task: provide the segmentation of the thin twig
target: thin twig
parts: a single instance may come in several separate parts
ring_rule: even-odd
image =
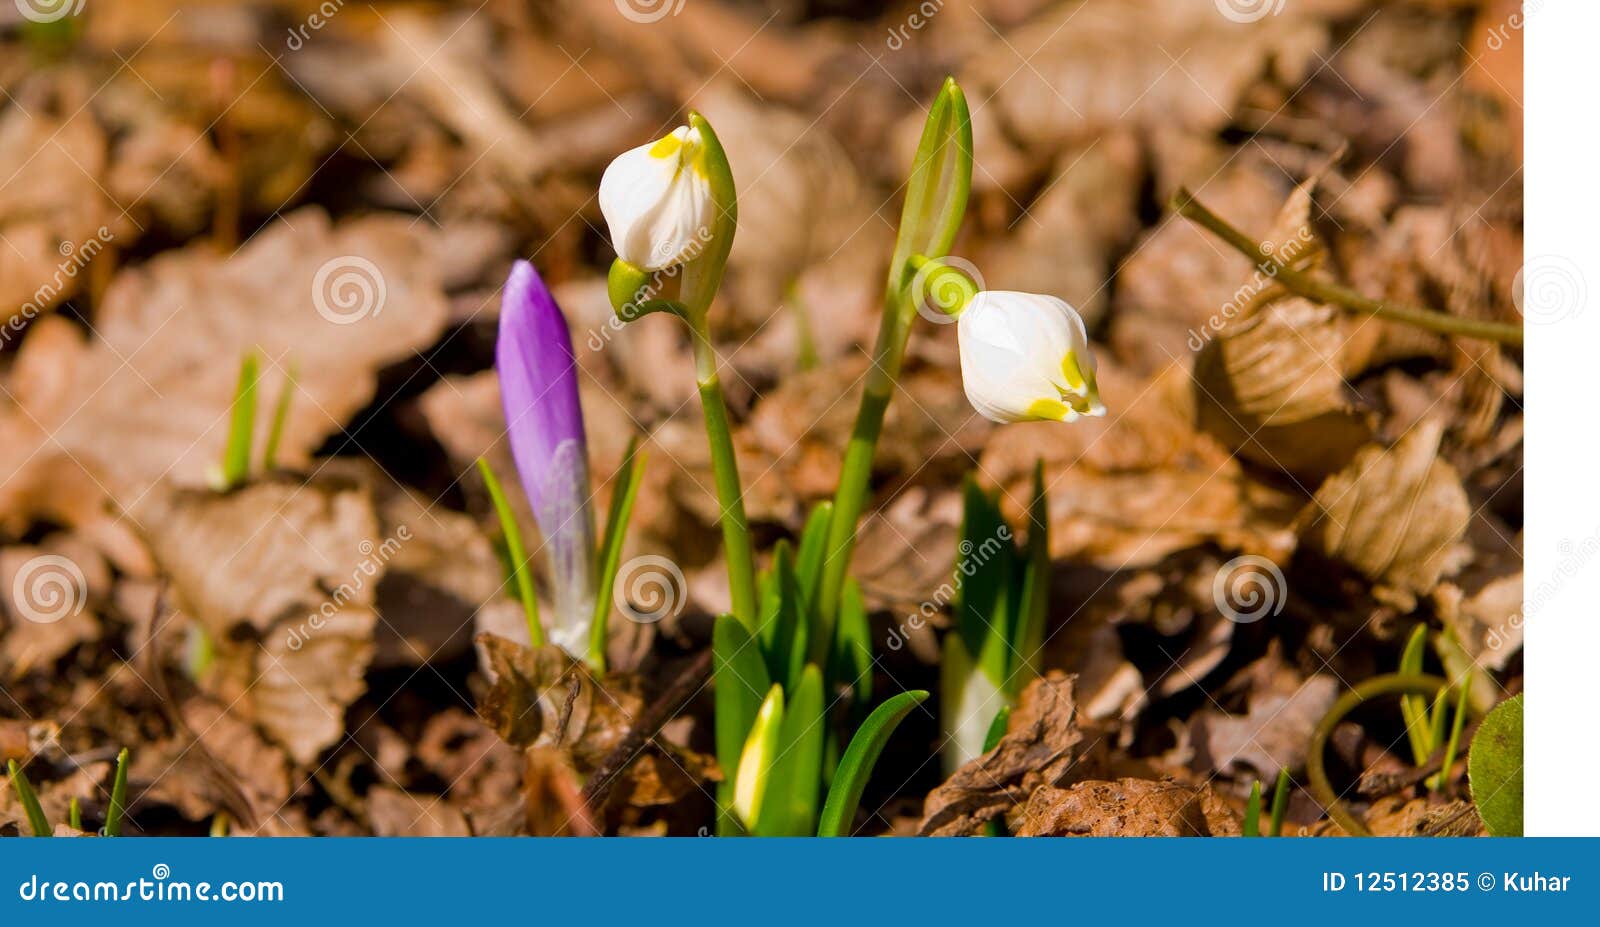
[[[654,702],[647,708],[638,721],[606,756],[587,781],[582,791],[583,803],[594,813],[597,820],[610,792],[625,771],[645,746],[709,680],[712,666],[712,650],[708,646],[675,682]]]
[[[1254,262],[1258,269],[1292,292],[1318,302],[1335,305],[1388,320],[1405,323],[1437,333],[1485,339],[1520,348],[1524,339],[1522,326],[1486,320],[1465,318],[1422,308],[1372,299],[1350,289],[1289,266],[1259,242],[1230,224],[1201,203],[1188,188],[1180,187],[1171,199],[1171,206],[1176,213],[1202,226]]]

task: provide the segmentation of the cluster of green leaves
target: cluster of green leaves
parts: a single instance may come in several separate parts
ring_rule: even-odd
[[[941,681],[942,716],[947,720],[947,772],[981,752],[998,713],[1011,707],[1026,684],[1037,676],[1043,642],[1050,577],[1048,506],[1041,465],[1035,464],[1026,544],[1018,546],[1016,533],[1002,515],[997,496],[985,492],[971,476],[964,483],[964,510],[954,579],[956,620],[954,631],[945,637]]]
[[[1280,769],[1276,782],[1270,809],[1268,836],[1281,836],[1288,802],[1290,779],[1287,769]],[[1263,835],[1260,826],[1260,815],[1262,803],[1261,783],[1257,781],[1253,785],[1247,804],[1242,833],[1247,837],[1258,837]]]
[[[865,607],[857,584],[847,581],[833,633],[824,633],[816,608],[832,505],[823,502],[810,514],[796,551],[785,541],[776,545],[771,566],[758,577],[759,617],[752,627],[730,613],[718,618],[713,635],[717,757],[725,778],[719,789],[718,833],[769,836],[836,836],[849,834],[865,784],[896,726],[929,695],[924,691],[905,692],[890,698],[864,718],[841,756],[834,721],[858,718],[871,696],[872,655]]]
[[[1468,709],[1469,684],[1463,679],[1456,685],[1445,688],[1436,695],[1430,705],[1424,695],[1403,695],[1399,701],[1415,766],[1424,766],[1442,745],[1444,752],[1441,770],[1426,782],[1435,793],[1442,789],[1455,758]],[[1422,675],[1428,633],[1425,625],[1417,625],[1402,652],[1399,670],[1401,674]]]
[[[9,779],[27,818],[32,835],[36,837],[51,837],[54,832],[35,791],[23,770],[14,759],[7,763]],[[102,834],[111,837],[120,836],[125,815],[129,752],[125,748],[119,752],[115,769],[113,785]],[[82,831],[81,806],[75,797],[69,805],[68,823],[74,830]]]
[[[618,573],[623,542],[642,478],[646,456],[638,453],[636,437],[630,443],[622,465],[613,480],[613,495],[596,554],[598,591],[591,629],[587,662],[597,673],[605,672],[609,621],[613,600],[610,591]],[[498,551],[510,580],[514,585],[523,608],[533,647],[543,646],[545,640],[528,555],[515,516],[500,482],[485,459],[480,457],[476,462],[501,526],[502,542]]]
[[[221,466],[215,481],[217,490],[227,491],[245,483],[250,475],[257,408],[257,387],[259,379],[259,360],[254,351],[245,354],[241,361],[235,396],[231,409],[229,432]],[[276,457],[296,381],[295,369],[291,366],[275,404],[267,438],[262,455],[262,470],[269,471],[276,467]]]

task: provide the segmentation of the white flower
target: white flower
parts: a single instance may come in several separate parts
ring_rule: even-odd
[[[613,246],[621,259],[643,271],[663,270],[694,258],[709,240],[714,226],[716,206],[705,164],[704,148],[699,131],[684,125],[663,138],[621,154],[606,168],[599,189],[599,204],[610,229]]]
[[[1001,423],[1035,420],[1072,421],[1083,415],[1102,416],[1106,412],[1098,394],[1095,363],[1081,316],[1063,300],[1049,296],[1007,291],[984,291],[977,294],[958,317],[958,334],[963,384],[968,399],[982,416]]]

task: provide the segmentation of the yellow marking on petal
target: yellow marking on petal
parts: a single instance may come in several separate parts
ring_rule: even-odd
[[[659,159],[665,159],[677,157],[683,146],[683,141],[675,134],[669,134],[656,141],[649,150],[649,155]]]
[[[1073,411],[1061,401],[1052,399],[1039,399],[1030,403],[1026,410],[1026,414],[1031,418],[1042,420],[1059,421],[1066,421]]]
[[[1086,389],[1087,381],[1079,365],[1074,351],[1069,350],[1063,358],[1061,366],[1062,372],[1068,386],[1071,390],[1081,392]]]

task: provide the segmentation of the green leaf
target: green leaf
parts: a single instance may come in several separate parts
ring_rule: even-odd
[[[31,784],[15,760],[8,760],[9,778],[28,819],[31,831],[35,837],[47,837],[52,836],[53,831]]]
[[[1280,768],[1273,794],[1271,806],[1269,828],[1269,835],[1275,837],[1281,836],[1286,813],[1289,796],[1290,777],[1287,769]]]
[[[501,485],[486,460],[480,456],[477,461],[477,466],[484,481],[499,520],[509,559],[509,568],[523,606],[532,644],[535,649],[544,645],[544,637],[526,552],[515,518]]]
[[[1242,835],[1246,837],[1261,837],[1260,824],[1260,816],[1262,800],[1261,786],[1259,780],[1254,782],[1248,799],[1242,827]]]
[[[754,831],[761,836],[808,836],[814,833],[818,801],[822,784],[822,770],[824,743],[827,727],[823,697],[822,671],[814,664],[807,664],[785,708],[778,738],[777,753],[766,788],[766,794]]]
[[[275,406],[263,454],[262,466],[264,471],[270,471],[276,468],[276,457],[280,444],[297,379],[297,370],[295,365],[291,362],[285,373],[285,378]]]
[[[1471,744],[1468,760],[1469,782],[1474,803],[1490,834],[1496,836],[1523,836],[1523,695],[1518,694],[1492,709],[1480,724]]]
[[[791,691],[797,685],[806,660],[808,648],[808,628],[800,606],[800,594],[791,551],[787,541],[783,539],[775,546],[772,573],[763,601],[760,637],[770,677],[783,681]]]
[[[801,594],[802,612],[808,616],[813,614],[820,582],[833,506],[832,501],[822,501],[812,509],[801,535],[797,554],[795,571]]]
[[[963,483],[963,515],[954,580],[958,598],[957,627],[967,649],[997,687],[1007,679],[1010,661],[1011,626],[1007,604],[1010,597],[1015,547],[1011,532],[994,500],[979,487],[970,474]]]
[[[1454,720],[1443,755],[1441,768],[1429,781],[1430,789],[1436,793],[1440,791],[1447,781],[1456,756],[1467,711],[1467,699],[1470,691],[1465,684],[1459,688],[1454,710]],[[1440,699],[1444,699],[1444,693],[1440,693]]]
[[[68,811],[68,823],[71,828],[81,833],[83,829],[82,822],[81,804],[78,798],[75,796],[70,799]]]
[[[910,258],[915,254],[936,260],[947,255],[961,224],[970,191],[973,163],[970,115],[964,95],[952,77],[946,80],[930,109],[913,162],[890,268],[890,289],[896,292],[907,278]]]
[[[232,407],[228,439],[224,454],[221,481],[222,488],[226,490],[240,485],[248,479],[250,466],[256,404],[256,391],[259,361],[252,350],[242,357],[235,398]]]
[[[127,781],[129,762],[129,751],[124,747],[118,755],[111,796],[107,812],[104,830],[105,835],[109,837],[121,836],[126,806]]]
[[[1433,752],[1432,727],[1427,716],[1428,702],[1423,696],[1407,695],[1400,698],[1400,706],[1414,763],[1419,766],[1425,764]],[[1398,672],[1409,675],[1422,675],[1427,635],[1426,624],[1419,624],[1412,632],[1403,650],[1399,665]]]
[[[1049,550],[1048,503],[1044,485],[1042,461],[1036,461],[1033,476],[1033,492],[1029,508],[1029,532],[1026,550],[1026,562],[1013,642],[1015,668],[1007,677],[1007,691],[1016,697],[1030,680],[1038,676],[1043,646],[1051,578],[1051,564]]]
[[[847,578],[842,592],[837,626],[832,681],[850,686],[856,706],[864,706],[870,701],[873,681],[873,659],[870,626],[862,594],[858,582],[853,578]]]
[[[623,544],[643,474],[646,456],[637,454],[637,437],[630,440],[622,466],[613,482],[613,492],[598,557],[599,577],[589,650],[589,664],[598,672],[603,673],[605,668],[608,625],[614,599],[611,593],[618,572]]]
[[[991,723],[983,744],[982,751],[986,753],[996,748],[1005,734],[1012,711],[1012,705],[1002,705]]]
[[[715,736],[718,762],[725,778],[719,786],[719,805],[724,809],[731,808],[735,775],[745,742],[771,681],[758,644],[741,622],[730,613],[717,617],[713,632],[713,671],[715,707]],[[719,832],[726,832],[726,814],[719,821]]]
[[[862,793],[876,763],[893,732],[910,711],[927,699],[929,693],[921,689],[899,694],[886,701],[872,712],[853,737],[838,765],[822,814],[818,830],[818,836],[844,836],[852,826]]]

